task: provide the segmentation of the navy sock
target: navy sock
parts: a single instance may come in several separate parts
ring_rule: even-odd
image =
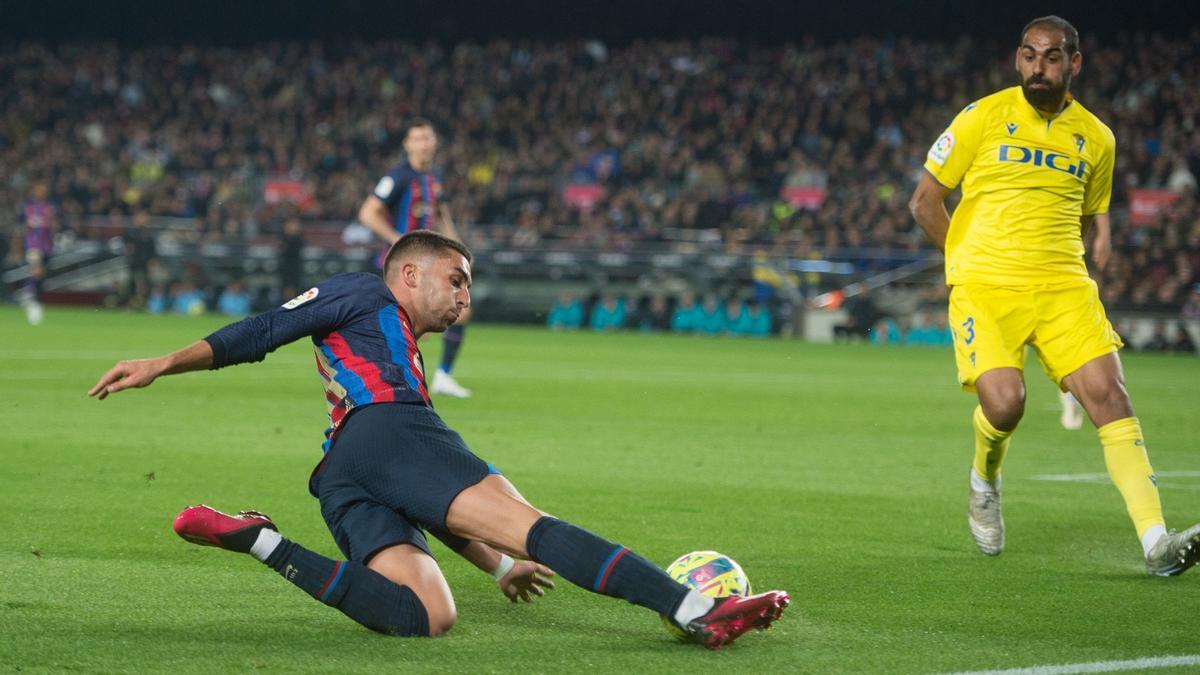
[[[465,326],[461,325],[452,325],[443,333],[443,350],[441,358],[440,369],[448,375],[451,371],[465,336]]]
[[[674,580],[661,569],[625,547],[611,543],[596,535],[574,525],[545,515],[534,524],[527,537],[526,550],[533,559],[548,566],[564,578],[578,586],[600,594],[622,598],[631,603],[648,608],[667,616],[672,616],[689,590]]]
[[[380,574],[358,563],[347,561],[336,561],[317,554],[285,538],[267,558],[264,562],[278,572],[286,579],[323,603],[336,608],[350,618],[371,630],[395,636],[429,636],[428,612],[417,596],[409,587],[396,584]]]

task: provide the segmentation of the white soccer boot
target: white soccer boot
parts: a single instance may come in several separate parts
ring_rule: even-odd
[[[467,398],[471,396],[471,391],[465,388],[455,381],[451,375],[439,369],[435,372],[430,388],[430,393],[461,398]]]
[[[35,300],[25,305],[25,309],[27,320],[30,325],[37,326],[42,323],[44,315],[44,308],[40,303]]]
[[[1079,430],[1083,425],[1084,418],[1082,408],[1080,404],[1070,392],[1060,392],[1060,400],[1062,408],[1060,422],[1064,429],[1071,430]]]
[[[1178,533],[1171,531],[1159,538],[1146,556],[1146,564],[1147,574],[1155,576],[1175,576],[1182,573],[1200,561],[1200,523]]]
[[[999,555],[1003,550],[1005,543],[1004,523],[1001,510],[1001,498],[998,491],[978,491],[972,488],[969,495],[968,523],[978,549],[983,553],[990,556]]]

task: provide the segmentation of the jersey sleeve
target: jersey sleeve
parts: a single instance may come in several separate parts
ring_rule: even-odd
[[[1082,215],[1092,215],[1106,213],[1109,209],[1111,197],[1115,155],[1115,138],[1109,130],[1106,135],[1103,152],[1088,177],[1085,188]]]
[[[390,208],[394,208],[401,198],[404,186],[408,183],[405,166],[396,166],[380,179],[372,193]]]
[[[349,319],[353,311],[353,290],[344,278],[335,277],[314,287],[279,307],[228,325],[204,338],[213,349],[213,370],[230,365],[262,361],[269,353],[300,338],[326,333],[336,329]]]
[[[924,167],[936,180],[944,186],[951,189],[957,187],[974,160],[981,141],[983,122],[983,111],[973,102],[957,115],[950,125],[938,138],[929,150]]]

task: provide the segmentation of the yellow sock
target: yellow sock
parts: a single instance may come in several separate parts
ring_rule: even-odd
[[[983,413],[981,406],[977,406],[974,411],[973,418],[973,424],[975,433],[976,447],[973,465],[976,474],[983,479],[994,483],[999,478],[1001,465],[1007,452],[1012,431],[1000,431],[994,428]]]
[[[1154,526],[1164,527],[1164,520],[1155,476],[1149,461],[1139,421],[1135,416],[1111,422],[1099,428],[1098,433],[1105,452],[1105,461],[1111,479],[1121,494],[1140,538]]]

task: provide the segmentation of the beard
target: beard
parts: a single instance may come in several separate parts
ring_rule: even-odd
[[[1050,108],[1060,105],[1066,95],[1070,82],[1070,74],[1065,74],[1062,81],[1057,85],[1051,81],[1039,76],[1033,76],[1022,81],[1022,91],[1027,101],[1036,108]],[[1042,84],[1045,88],[1032,88],[1033,84]]]

